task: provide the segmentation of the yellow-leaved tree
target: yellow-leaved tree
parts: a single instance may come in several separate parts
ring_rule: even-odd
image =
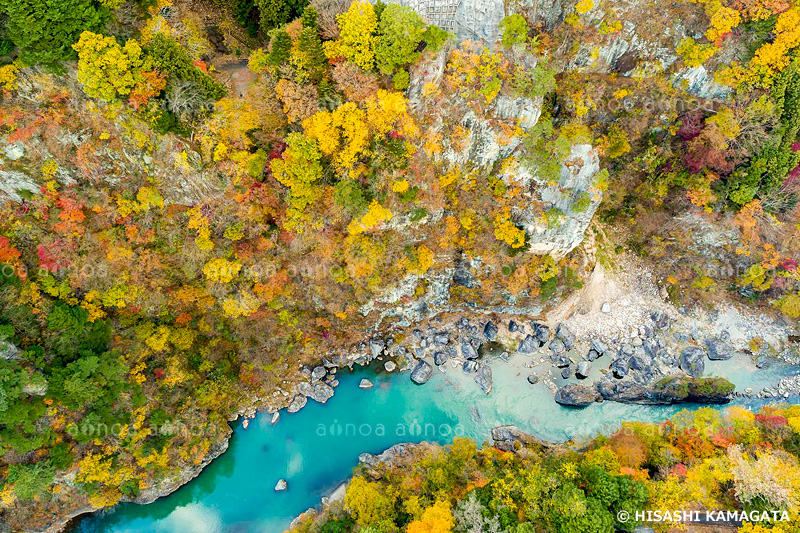
[[[141,47],[137,41],[133,39],[127,41],[124,46],[120,46],[114,37],[98,34],[85,30],[81,35],[79,41],[72,46],[77,51],[79,59],[77,76],[85,91],[89,96],[108,101],[112,101],[121,96],[130,94],[139,81],[144,60]]]
[[[407,530],[408,533],[447,533],[451,532],[455,524],[453,516],[448,503],[439,501],[432,506],[426,509],[423,514],[421,519],[410,523]]]
[[[348,11],[337,16],[338,23],[340,30],[340,38],[335,41],[324,42],[325,55],[330,59],[334,59],[342,57],[354,63],[363,69],[370,70],[374,67],[375,59],[375,50],[376,32],[378,21],[372,4],[366,1],[354,1]]]

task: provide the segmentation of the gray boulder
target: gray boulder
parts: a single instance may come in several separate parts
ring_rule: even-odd
[[[288,484],[286,480],[282,479],[280,479],[276,484],[274,490],[277,492],[281,492],[287,490]]]
[[[565,344],[561,339],[557,338],[548,344],[550,349],[554,354],[559,355],[563,353],[568,349]]]
[[[591,349],[598,353],[600,357],[607,352],[609,348],[606,343],[599,339],[593,339],[591,342]]]
[[[733,357],[734,353],[733,347],[728,343],[718,339],[707,339],[705,343],[708,349],[708,358],[711,360],[727,360]]]
[[[539,383],[540,379],[538,375],[534,374],[531,374],[527,376],[527,381],[532,385]]]
[[[397,364],[393,361],[386,361],[384,365],[384,369],[388,372],[392,372],[397,368]]]
[[[705,367],[704,359],[705,355],[704,350],[695,346],[690,346],[683,349],[680,356],[680,369],[693,377],[699,377],[703,374]]]
[[[304,407],[307,403],[307,396],[299,394],[293,398],[288,407],[287,410],[290,413],[295,413]]]
[[[591,370],[591,363],[587,361],[582,361],[577,364],[576,377],[579,379],[585,379],[588,377]]]
[[[575,342],[575,336],[568,327],[567,325],[562,323],[558,325],[556,332],[556,338],[560,339],[563,343],[567,350],[573,349]]]
[[[310,396],[311,398],[320,403],[326,403],[334,394],[334,389],[330,385],[323,383],[316,383],[313,387]]]
[[[568,379],[571,377],[572,373],[571,368],[569,366],[562,368],[561,373],[562,380],[563,379]]]
[[[373,388],[374,385],[372,381],[366,378],[362,378],[359,384],[359,388],[364,389],[369,389]]]
[[[461,346],[461,351],[462,355],[465,359],[470,360],[478,359],[479,355],[478,351],[470,343],[464,342]]]
[[[449,341],[449,337],[447,332],[438,332],[434,337],[434,344],[438,346],[442,346],[447,345]]]
[[[588,361],[592,362],[596,360],[603,355],[600,353],[593,349],[590,349],[588,352],[586,357]]]
[[[540,345],[536,338],[528,334],[519,344],[518,351],[522,353],[533,353]]]
[[[483,331],[484,335],[488,340],[493,341],[496,339],[498,332],[498,328],[492,321],[488,321],[485,326]]]
[[[625,360],[621,359],[616,359],[611,363],[610,368],[615,378],[620,379],[626,376],[630,369],[628,364]]]
[[[383,351],[385,347],[385,342],[380,339],[371,339],[369,342],[369,346],[370,352],[373,358],[379,357]]]
[[[509,321],[508,328],[509,332],[514,332],[518,331],[519,327],[517,323],[513,320],[513,319]]]
[[[433,369],[430,364],[424,361],[419,361],[412,371],[410,377],[413,382],[420,385],[426,383],[431,377],[433,373]]]
[[[434,362],[436,365],[440,365],[445,364],[448,359],[448,355],[446,352],[442,351],[438,351],[434,353]]]
[[[580,384],[572,383],[558,389],[555,396],[555,401],[561,405],[570,407],[583,408],[601,399],[600,393],[594,388]]]
[[[557,368],[561,368],[570,367],[571,361],[569,357],[565,355],[561,355],[554,358],[553,363]]]
[[[463,363],[462,368],[463,372],[468,374],[473,373],[475,373],[478,369],[478,364],[476,361],[472,360],[468,360]]]
[[[323,379],[327,373],[326,369],[322,366],[316,366],[312,371],[311,376],[313,381],[319,381]]]
[[[534,337],[539,341],[539,345],[541,346],[548,342],[550,338],[549,328],[546,324],[535,322],[531,324]]]

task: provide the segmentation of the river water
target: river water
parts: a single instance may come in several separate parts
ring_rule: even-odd
[[[469,375],[450,367],[446,373],[437,372],[425,386],[414,385],[405,374],[390,375],[365,368],[342,375],[334,397],[324,405],[311,401],[297,414],[283,414],[277,425],[270,425],[270,414],[259,414],[245,431],[237,421],[228,451],[209,465],[198,477],[172,494],[148,505],[122,504],[111,511],[84,517],[71,528],[80,533],[145,531],[170,533],[231,532],[275,533],[283,531],[294,517],[312,507],[349,477],[362,452],[377,453],[399,442],[417,442],[425,440],[448,444],[456,434],[470,437],[480,443],[489,440],[491,427],[512,423],[531,434],[548,441],[587,440],[599,432],[612,433],[624,420],[658,422],[671,416],[684,407],[642,406],[607,402],[576,411],[558,406],[544,383],[531,386],[526,380],[528,371],[516,360],[507,363],[498,360],[493,363],[494,389],[490,395],[484,395]],[[797,370],[781,364],[758,372],[748,358],[739,356],[727,362],[707,362],[706,374],[724,375],[742,390],[750,386],[756,391]],[[362,390],[357,386],[364,376],[376,383],[374,389]],[[280,493],[273,491],[277,480],[286,478],[289,490]],[[757,409],[759,401],[738,402]]]

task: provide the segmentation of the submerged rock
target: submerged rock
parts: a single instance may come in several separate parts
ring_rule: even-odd
[[[366,378],[362,378],[359,384],[359,388],[364,389],[369,389],[373,388],[374,385],[372,381]]]
[[[533,385],[537,384],[540,380],[539,376],[535,374],[531,374],[527,376],[527,381],[532,385]]]
[[[424,361],[419,361],[412,371],[411,374],[411,379],[414,383],[419,384],[423,384],[427,382],[431,377],[433,373],[433,369],[430,364]]]
[[[487,395],[491,393],[493,385],[492,373],[491,368],[487,365],[482,365],[478,371],[475,377],[475,381],[480,387],[483,391]]]
[[[555,401],[561,405],[580,408],[585,407],[601,399],[601,396],[596,389],[581,384],[573,383],[560,388],[556,393],[555,397]]]

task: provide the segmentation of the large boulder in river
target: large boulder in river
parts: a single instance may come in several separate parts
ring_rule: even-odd
[[[733,357],[734,353],[734,350],[732,346],[726,342],[718,339],[706,339],[705,343],[708,349],[708,358],[711,360],[727,360]]]
[[[581,384],[573,383],[560,388],[556,393],[555,397],[555,401],[561,405],[572,407],[583,408],[601,399],[601,396],[595,388],[589,387]]]
[[[311,398],[320,403],[325,403],[334,395],[334,391],[332,387],[324,383],[316,383],[313,387],[310,396]]]
[[[704,361],[705,355],[704,350],[695,346],[690,346],[683,349],[680,358],[680,369],[693,377],[700,377],[703,373],[705,369],[705,365]]]
[[[617,381],[606,379],[597,383],[597,390],[605,400],[623,403],[632,403],[650,405],[670,405],[688,402],[717,404],[729,402],[734,389],[733,384],[722,378],[695,378],[684,376],[677,377],[666,377],[653,384],[645,385],[630,381]]]
[[[292,400],[287,409],[288,413],[295,413],[304,407],[307,403],[307,397],[302,394],[297,394]]]
[[[577,366],[576,373],[576,377],[579,379],[585,379],[588,377],[591,370],[591,363],[587,361],[580,361]]]
[[[485,394],[490,394],[492,390],[493,384],[491,368],[487,365],[482,365],[478,371],[475,377],[475,382],[478,384]]]
[[[550,448],[547,444],[523,432],[519,427],[513,425],[497,426],[491,430],[492,443],[494,447],[503,451],[514,452],[525,446],[529,446],[533,445],[540,446],[544,448]]]
[[[433,373],[433,369],[430,364],[424,361],[419,361],[412,371],[410,376],[412,381],[417,384],[423,384],[427,382],[431,377]]]

